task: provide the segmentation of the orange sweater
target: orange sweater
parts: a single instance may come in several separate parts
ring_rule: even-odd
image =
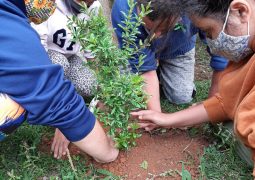
[[[223,121],[230,120],[234,121],[234,126],[235,132],[242,142],[248,146],[253,150],[253,160],[255,160],[255,54],[253,56],[241,61],[238,63],[230,62],[227,68],[223,72],[220,79],[219,86],[219,93],[213,97],[203,102],[205,108],[211,121],[214,122],[219,122]]]

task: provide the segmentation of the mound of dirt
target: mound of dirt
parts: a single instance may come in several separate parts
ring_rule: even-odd
[[[154,134],[151,134],[144,132],[141,138],[139,138],[137,142],[137,146],[132,148],[128,151],[122,151],[119,156],[117,160],[111,163],[105,164],[101,164],[96,162],[91,158],[87,156],[88,163],[93,163],[96,168],[105,169],[111,172],[115,175],[123,177],[123,179],[132,180],[172,179],[176,180],[181,179],[182,163],[185,165],[185,169],[189,171],[194,179],[199,177],[199,159],[203,152],[204,147],[208,145],[207,141],[201,137],[191,138],[186,131],[173,129],[174,130],[168,130],[165,132],[158,132]],[[41,145],[40,150],[49,154],[50,150],[51,140],[44,139]],[[76,147],[72,145],[69,147],[71,155],[85,155]],[[67,159],[66,156],[62,158]]]

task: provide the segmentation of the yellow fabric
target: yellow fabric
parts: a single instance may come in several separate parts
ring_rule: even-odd
[[[40,24],[48,19],[54,12],[56,8],[56,5],[55,0],[24,0],[26,6],[27,16],[29,17],[30,21],[36,24]]]
[[[209,99],[203,102],[205,108],[211,121],[216,122],[228,120],[234,121],[234,127],[236,135],[241,139],[243,143],[252,149],[253,153],[253,160],[255,160],[255,55],[247,59],[237,63],[230,62],[229,66],[224,71],[220,79],[219,86],[219,92],[216,96]],[[254,174],[255,176],[255,169]]]
[[[7,121],[5,120],[14,119],[14,120],[17,119],[24,111],[24,109],[18,104],[8,97],[7,95],[3,94],[0,93],[0,125],[4,124]]]

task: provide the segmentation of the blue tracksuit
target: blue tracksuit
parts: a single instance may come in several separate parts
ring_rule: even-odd
[[[77,94],[71,82],[65,79],[61,66],[53,64],[51,62],[40,42],[40,39],[36,32],[32,29],[26,15],[25,5],[23,0],[0,0],[0,20],[1,24],[0,33],[0,92],[8,95],[25,109],[27,113],[27,121],[31,124],[52,126],[60,129],[65,136],[71,141],[78,141],[85,137],[93,128],[95,123],[95,117],[88,109],[85,104],[82,97]]]
[[[171,31],[165,36],[159,39],[153,41],[150,47],[143,49],[142,53],[143,53],[147,56],[144,60],[144,64],[140,67],[139,72],[145,72],[157,69],[157,63],[155,59],[164,60],[176,58],[178,56],[183,55],[195,47],[196,39],[196,34],[199,33],[201,39],[205,42],[205,37],[201,31],[193,25],[189,19],[184,16],[181,23],[185,26],[185,31],[180,30],[176,30]],[[128,5],[127,0],[115,0],[112,9],[112,23],[116,33],[120,46],[122,48],[122,34],[123,30],[117,25],[120,24],[124,26],[122,21],[125,19],[124,15],[121,13],[123,12],[127,14],[130,9]],[[224,58],[219,56],[211,55],[211,67],[215,70],[219,71],[224,69],[227,65],[227,60]],[[137,35],[137,39],[136,43],[138,44],[140,40],[144,41],[148,36],[148,34],[142,25],[139,29],[140,34]],[[138,58],[134,58],[130,60],[130,64],[133,72],[137,72]],[[137,13],[137,8],[133,10],[134,17]],[[155,52],[160,49],[159,53]]]

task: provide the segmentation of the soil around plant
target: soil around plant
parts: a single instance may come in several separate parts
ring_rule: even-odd
[[[132,148],[128,151],[122,151],[118,157],[115,161],[111,163],[103,164],[98,163],[91,158],[85,155],[89,159],[88,163],[93,163],[95,167],[101,169],[105,169],[116,175],[120,176],[124,179],[130,180],[171,179],[177,180],[181,179],[182,163],[185,165],[185,169],[189,171],[194,179],[199,177],[199,160],[203,153],[204,147],[208,145],[207,141],[202,137],[197,137],[193,138],[184,130],[173,129],[171,130],[160,130],[153,134],[144,131],[142,137],[137,140],[137,146]],[[40,149],[44,152],[49,152],[51,142],[45,139]],[[84,155],[79,149],[72,145],[70,148],[70,155]],[[67,160],[66,156],[63,158]]]
[[[206,140],[202,138],[192,138],[188,135],[186,131],[178,130],[172,130],[162,133],[157,133],[154,135],[147,133],[143,133],[142,137],[137,141],[137,146],[133,148],[126,152],[121,152],[118,158],[115,162],[103,165],[96,163],[95,164],[96,167],[106,169],[116,175],[121,176],[125,179],[135,180],[156,179],[181,179],[180,175],[182,168],[182,163],[184,163],[185,167],[191,174],[193,179],[199,177],[199,159],[203,152],[204,147],[207,146]],[[146,164],[148,165],[141,165]]]
[[[167,179],[180,180],[182,179],[180,174],[182,169],[182,162],[185,166],[185,169],[191,173],[192,179],[197,179],[199,176],[199,172],[200,158],[203,154],[203,150],[208,144],[207,140],[203,137],[191,137],[186,130],[171,129],[173,130],[166,130],[165,132],[159,131],[155,133],[151,134],[147,132],[143,132],[142,137],[137,140],[137,146],[132,148],[128,151],[121,151],[118,157],[113,163],[103,164],[98,163],[88,156],[81,152],[78,148],[73,145],[69,146],[70,155],[84,155],[89,159],[88,163],[93,163],[95,167],[105,169],[111,172],[115,175],[121,176],[123,179],[132,180],[163,180]],[[199,81],[202,80],[207,80],[211,79],[212,71],[209,64],[210,62],[210,58],[206,51],[206,47],[198,40],[196,51],[195,80]],[[43,139],[39,149],[43,152],[50,153],[51,140],[47,139]],[[107,2],[106,0],[99,1],[103,4]],[[148,164],[142,167],[140,166],[147,163]],[[106,14],[110,14],[108,9]],[[67,156],[62,158],[67,160]]]

